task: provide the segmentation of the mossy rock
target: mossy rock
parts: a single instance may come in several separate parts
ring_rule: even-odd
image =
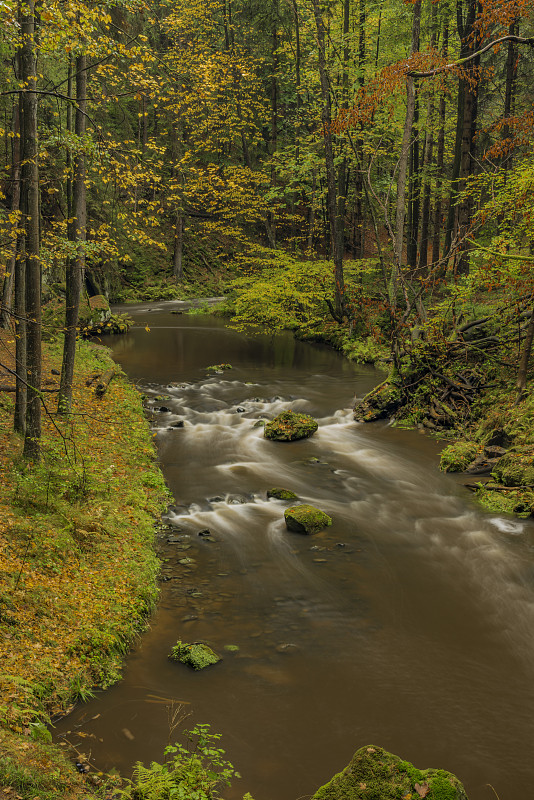
[[[264,437],[271,440],[280,441],[293,441],[309,437],[318,430],[318,422],[308,415],[289,411],[284,411],[264,426]]]
[[[284,516],[287,529],[294,532],[310,535],[318,532],[332,525],[332,519],[324,512],[308,504],[296,505],[285,510]]]
[[[299,498],[293,491],[282,488],[272,488],[267,491],[267,498],[273,498],[283,500],[294,500]]]
[[[201,670],[211,665],[218,663],[221,659],[209,646],[203,643],[193,643],[191,644],[179,641],[173,647],[169,656],[170,660],[178,661],[191,667],[196,670]]]
[[[440,456],[440,470],[447,472],[462,472],[467,469],[477,454],[478,447],[476,443],[472,442],[459,441],[451,444],[445,447]]]
[[[314,794],[311,800],[399,800],[399,798],[413,798],[426,797],[426,800],[467,800],[467,796],[461,783],[455,776],[445,770],[433,769],[419,770],[411,764],[379,747],[371,745],[361,748],[356,752],[348,766]]]
[[[79,313],[79,323],[81,327],[93,327],[104,322],[110,317],[111,313],[109,303],[105,296],[101,295],[96,295],[82,300],[80,304]]]
[[[393,383],[384,382],[369,392],[354,408],[354,418],[356,421],[369,422],[389,417],[398,409],[402,402],[402,395],[399,387]]]
[[[500,458],[493,468],[492,473],[498,481],[506,486],[534,486],[534,466],[532,454],[528,454],[514,451],[510,451]]]

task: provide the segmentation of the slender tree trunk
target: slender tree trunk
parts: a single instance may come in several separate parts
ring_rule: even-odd
[[[509,149],[505,153],[502,160],[503,167],[507,172],[511,169],[513,161],[511,142],[508,142],[510,135],[510,126],[508,121],[513,112],[517,83],[517,63],[516,46],[514,42],[509,41],[508,45],[506,67],[506,79],[505,92],[504,115],[505,123],[502,130],[502,139],[509,145]],[[519,24],[515,21],[509,26],[509,35],[519,35]]]
[[[292,4],[295,27],[295,96],[296,100],[295,131],[295,161],[298,166],[300,163],[301,117],[301,52],[300,29],[300,23],[297,0],[292,0]],[[295,211],[298,197],[298,190],[295,190],[292,195],[291,203],[292,225],[292,234],[293,250],[296,250],[297,244],[297,219]]]
[[[331,240],[333,248],[335,292],[334,314],[338,322],[342,322],[345,306],[345,293],[343,267],[343,254],[339,246],[337,208],[337,199],[336,172],[334,160],[332,131],[331,126],[331,102],[329,82],[326,66],[325,35],[324,25],[319,0],[312,0],[317,33],[319,73],[320,78],[322,105],[322,113],[321,117],[324,141],[327,184],[327,201]]]
[[[354,183],[355,198],[353,228],[353,253],[356,258],[362,258],[364,250],[364,194],[363,179],[364,159],[363,138],[358,135],[355,145],[357,156],[357,166]],[[358,37],[358,83],[360,88],[364,86],[365,80],[366,43],[365,38],[366,12],[365,0],[359,0]]]
[[[307,250],[311,255],[313,251],[313,241],[315,221],[315,201],[317,185],[317,177],[316,172],[314,169],[312,180],[312,186],[307,225],[308,229],[307,242]]]
[[[380,51],[381,38],[381,34],[382,14],[383,0],[380,1],[379,10],[377,36],[375,56],[375,74],[378,70],[378,67]]]
[[[435,197],[433,228],[432,257],[432,261],[435,265],[440,259],[440,248],[442,221],[442,207],[443,203],[442,192],[442,185],[444,165],[445,139],[446,113],[446,99],[443,92],[440,97],[439,110],[439,127],[437,147],[436,168]],[[448,55],[449,22],[446,7],[443,30],[442,49],[442,55],[446,59]]]
[[[27,193],[25,189],[27,174],[26,170],[21,171],[20,189],[21,193],[20,203],[22,231],[18,238],[18,250],[15,261],[15,351],[16,373],[16,388],[14,418],[14,430],[24,435],[26,424],[27,390],[26,382],[27,374],[27,336],[26,313],[26,261],[25,256],[27,201]],[[20,137],[21,146],[25,139],[25,122],[23,97],[22,93],[19,97],[20,121]],[[19,64],[18,78],[22,76],[22,60],[20,51],[17,56]],[[20,148],[22,156],[22,145]]]
[[[338,193],[337,200],[337,210],[336,214],[337,218],[336,232],[337,238],[337,252],[341,253],[341,258],[343,258],[345,247],[345,219],[347,195],[347,157],[340,158],[337,180]],[[348,72],[350,51],[349,44],[350,20],[350,0],[344,0],[343,7],[343,53],[342,74],[341,78],[342,82],[342,95],[341,106],[344,110],[348,108],[348,90],[349,76]]]
[[[403,258],[405,207],[409,156],[410,152],[410,145],[416,102],[416,86],[413,76],[408,76],[406,80],[407,105],[398,170],[397,186],[396,216],[394,249],[395,253],[395,263],[392,270],[389,291],[389,299],[393,309],[396,305],[396,296],[402,268]],[[411,49],[412,55],[419,50],[421,10],[421,0],[416,0],[413,6],[413,15]]]
[[[181,209],[178,207],[176,214],[175,233],[173,255],[173,274],[174,278],[177,282],[181,282],[183,279],[183,246],[184,218]]]
[[[417,263],[417,253],[418,235],[420,216],[420,193],[421,189],[420,166],[419,127],[419,98],[416,93],[415,101],[411,140],[410,155],[408,214],[407,247],[407,263],[409,267],[415,270]]]
[[[445,246],[447,256],[450,252],[452,241],[452,233],[455,229],[458,243],[456,270],[457,275],[466,274],[469,270],[469,246],[465,239],[470,225],[472,213],[472,199],[462,194],[473,171],[476,129],[477,123],[479,79],[477,74],[480,58],[474,58],[463,68],[466,73],[459,81],[458,112],[454,169]],[[467,0],[467,12],[465,22],[463,16],[463,0],[456,0],[458,32],[461,40],[460,55],[461,59],[475,52],[479,43],[479,35],[475,24],[479,7],[478,0]]]
[[[270,156],[271,154],[271,186],[275,189],[277,182],[276,170],[273,157],[277,150],[278,138],[278,64],[279,60],[278,49],[279,45],[278,26],[278,21],[279,9],[278,0],[273,0],[273,12],[271,38],[271,111]],[[274,212],[268,212],[266,222],[266,228],[268,236],[269,244],[274,250],[276,247],[276,220]]]
[[[428,251],[430,236],[431,199],[431,167],[434,155],[434,132],[435,114],[434,91],[430,87],[428,97],[426,119],[426,133],[424,141],[424,146],[422,170],[424,184],[422,195],[421,230],[421,237],[418,266],[418,270],[421,277],[426,274],[426,270],[428,259]],[[437,4],[433,4],[431,10],[431,39],[430,44],[432,49],[436,48],[439,34],[438,21],[438,9]]]
[[[7,263],[7,267],[3,285],[2,308],[0,326],[5,329],[13,328],[13,297],[18,246],[18,225],[15,221],[10,224],[11,231],[12,245],[11,255]],[[11,210],[14,215],[20,211],[20,203],[21,187],[20,183],[21,165],[20,132],[20,110],[18,100],[13,107],[12,130],[13,134],[12,145],[12,162],[11,175],[12,185]]]
[[[529,362],[534,336],[534,307],[533,307],[530,318],[518,372],[516,384],[517,393],[516,404],[520,402],[526,392]]]
[[[23,99],[24,133],[22,144],[23,165],[22,174],[22,192],[24,196],[25,224],[27,344],[27,396],[26,423],[23,455],[27,460],[40,461],[41,415],[41,278],[39,228],[39,184],[38,161],[37,108],[37,85],[36,28],[34,0],[28,0],[23,10],[21,25],[23,43],[21,51],[22,81],[24,86]]]
[[[76,343],[80,301],[85,272],[85,248],[87,221],[86,194],[86,172],[85,155],[81,147],[74,160],[73,203],[74,224],[73,239],[76,243],[76,254],[74,259],[69,259],[67,267],[65,329],[62,367],[58,405],[58,413],[69,414],[72,403],[72,387],[75,361]],[[87,60],[85,55],[81,55],[76,58],[76,100],[75,133],[81,145],[86,130]]]
[[[425,138],[425,143],[423,163],[424,184],[423,191],[421,222],[421,237],[418,268],[421,275],[425,273],[428,261],[428,254],[430,226],[431,204],[431,179],[430,170],[433,158],[434,150],[434,134],[433,130],[434,122],[434,107],[433,96],[431,95],[428,105],[427,114],[427,134]]]

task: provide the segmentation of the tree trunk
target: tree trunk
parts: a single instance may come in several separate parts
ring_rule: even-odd
[[[173,256],[173,274],[174,278],[177,282],[181,282],[183,279],[183,244],[184,218],[181,209],[178,208],[176,214],[174,245]]]
[[[23,162],[21,191],[24,197],[25,227],[26,304],[27,324],[27,398],[26,421],[23,456],[28,460],[40,461],[41,417],[41,278],[39,228],[39,178],[38,169],[37,88],[36,28],[34,0],[29,0],[23,9],[21,21],[21,33],[24,41],[21,50],[21,79],[24,87],[22,104],[24,121],[22,147]]]
[[[446,114],[446,99],[443,92],[440,97],[439,110],[439,127],[437,147],[436,168],[435,197],[433,227],[432,261],[435,265],[440,259],[440,246],[442,222],[442,180],[444,164],[445,140]],[[446,13],[444,21],[442,45],[441,51],[444,58],[446,59],[448,55],[449,20]]]
[[[428,260],[428,250],[430,235],[431,198],[431,167],[434,155],[434,114],[435,110],[434,93],[432,87],[429,91],[426,118],[426,133],[424,141],[422,172],[424,183],[422,197],[421,228],[421,236],[418,267],[420,277],[425,276]],[[437,15],[438,11],[437,4],[433,4],[431,10],[431,38],[430,45],[432,49],[436,49],[439,33]]]
[[[277,78],[279,57],[278,52],[279,43],[278,28],[278,17],[279,13],[278,0],[274,0],[272,13],[271,50],[271,121],[270,144],[271,166],[271,187],[276,188],[277,180],[276,171],[273,157],[277,150],[278,128],[278,76]],[[274,213],[270,211],[267,214],[266,227],[270,248],[276,249],[276,218]]]
[[[423,173],[425,177],[424,181],[421,218],[421,238],[418,267],[420,275],[425,275],[428,261],[428,254],[430,223],[431,205],[431,183],[430,168],[433,160],[434,144],[434,135],[433,131],[434,119],[434,104],[432,94],[428,102],[427,116],[427,134],[425,138],[425,142],[423,164]]]
[[[456,270],[457,275],[466,274],[469,270],[469,246],[465,239],[469,229],[472,213],[472,202],[470,197],[462,195],[467,185],[467,181],[473,171],[478,105],[478,90],[479,84],[477,70],[481,59],[477,57],[468,62],[463,68],[465,76],[460,78],[458,93],[458,111],[454,166],[445,247],[445,255],[449,255],[452,244],[452,234],[455,230],[458,244]],[[478,0],[467,0],[468,4],[465,23],[463,17],[463,0],[457,0],[457,26],[461,42],[460,58],[464,58],[474,53],[478,49],[479,35],[475,24],[479,5]]]
[[[392,270],[389,291],[389,299],[393,309],[396,305],[396,296],[402,268],[404,235],[405,207],[409,155],[416,101],[416,86],[413,76],[408,76],[406,80],[407,104],[402,143],[398,169],[394,251],[395,263]],[[416,0],[413,6],[413,22],[412,27],[411,50],[412,55],[419,50],[421,10],[421,0]]]
[[[353,253],[355,258],[362,258],[364,251],[364,188],[363,184],[364,178],[363,172],[364,166],[364,159],[363,138],[359,135],[355,144],[357,163],[357,168],[355,174],[354,189],[355,195],[353,229]],[[365,80],[365,69],[366,49],[365,38],[366,12],[365,0],[359,0],[358,39],[358,83],[360,88],[364,86]]]
[[[518,373],[516,384],[517,393],[516,404],[520,402],[526,392],[529,360],[534,336],[534,307],[533,307],[530,318],[520,363]]]
[[[508,145],[508,149],[504,154],[502,160],[502,165],[506,171],[510,170],[513,162],[512,143],[507,141],[510,137],[510,127],[508,121],[513,113],[517,83],[517,64],[516,47],[514,41],[509,41],[507,53],[506,70],[505,100],[504,107],[504,118],[505,122],[502,131],[502,139]],[[509,35],[519,35],[519,24],[515,22],[510,25],[509,30]]]
[[[69,414],[72,403],[72,393],[80,299],[85,270],[85,247],[87,218],[85,181],[86,177],[85,156],[81,147],[74,160],[73,203],[74,226],[73,239],[76,243],[76,254],[74,259],[70,259],[67,263],[65,329],[62,366],[58,407],[58,413]],[[76,57],[76,101],[75,132],[80,143],[85,135],[86,127],[87,67],[86,55]]]
[[[407,264],[414,271],[417,264],[417,252],[420,210],[420,192],[421,188],[420,167],[419,124],[419,98],[416,93],[415,99],[414,112],[412,128],[410,154],[408,217],[407,246]]]
[[[322,15],[318,0],[312,0],[317,33],[319,72],[321,89],[322,107],[321,117],[323,130],[327,184],[327,203],[330,228],[331,243],[333,247],[335,294],[334,311],[336,320],[341,323],[345,308],[345,293],[343,269],[343,254],[339,246],[337,215],[338,211],[336,177],[333,149],[333,140],[331,126],[331,102],[329,81],[326,69],[325,33]]]
[[[347,194],[347,157],[340,158],[337,180],[337,209],[336,213],[337,219],[336,231],[337,239],[337,252],[341,253],[341,259],[343,259],[345,248],[345,218]],[[349,79],[348,70],[350,50],[349,45],[350,19],[350,0],[344,0],[343,7],[343,43],[342,82],[342,97],[341,106],[344,110],[348,108],[348,87]]]
[[[11,230],[12,246],[11,255],[8,261],[4,281],[2,299],[2,309],[0,326],[5,329],[13,329],[13,296],[18,246],[18,224],[12,222],[10,226]],[[11,208],[12,214],[20,211],[20,203],[21,187],[20,183],[21,167],[20,128],[20,111],[18,100],[13,107],[13,113],[12,130],[13,134],[12,145],[12,164],[11,173],[12,185]]]

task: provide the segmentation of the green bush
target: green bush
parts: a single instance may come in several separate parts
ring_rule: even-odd
[[[153,761],[147,768],[140,761],[135,764],[132,780],[129,787],[119,793],[128,800],[215,800],[221,797],[218,789],[230,785],[232,778],[240,776],[231,763],[224,758],[225,751],[215,746],[222,735],[210,733],[208,724],[200,724],[185,733],[189,746],[178,743],[168,746],[165,750],[166,761],[162,764]]]

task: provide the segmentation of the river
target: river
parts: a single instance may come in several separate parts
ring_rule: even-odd
[[[127,336],[107,338],[116,359],[144,394],[161,466],[176,501],[167,514],[168,529],[158,536],[163,565],[160,601],[149,628],[127,660],[123,681],[76,710],[58,724],[55,735],[79,742],[101,769],[129,770],[135,760],[160,760],[169,738],[169,717],[180,707],[186,729],[200,721],[222,734],[221,745],[242,776],[224,796],[236,800],[249,790],[256,800],[294,800],[308,796],[346,765],[355,749],[373,742],[423,767],[450,769],[465,783],[470,800],[499,800],[526,798],[533,780],[532,741],[534,710],[534,589],[533,524],[481,513],[455,478],[438,472],[438,444],[417,431],[403,431],[381,423],[362,425],[352,421],[351,405],[380,380],[375,370],[349,363],[329,348],[296,342],[291,335],[249,337],[227,329],[221,320],[208,316],[178,314],[179,302],[126,307],[138,324]],[[333,517],[333,527],[312,537],[287,532],[282,518],[286,502],[266,499],[267,489],[286,487]],[[289,408],[314,415],[321,427],[311,439],[292,443],[267,442],[256,422]],[[208,641],[224,658],[218,665],[197,673],[166,658],[176,639]],[[233,368],[211,376],[205,367],[228,362]]]

